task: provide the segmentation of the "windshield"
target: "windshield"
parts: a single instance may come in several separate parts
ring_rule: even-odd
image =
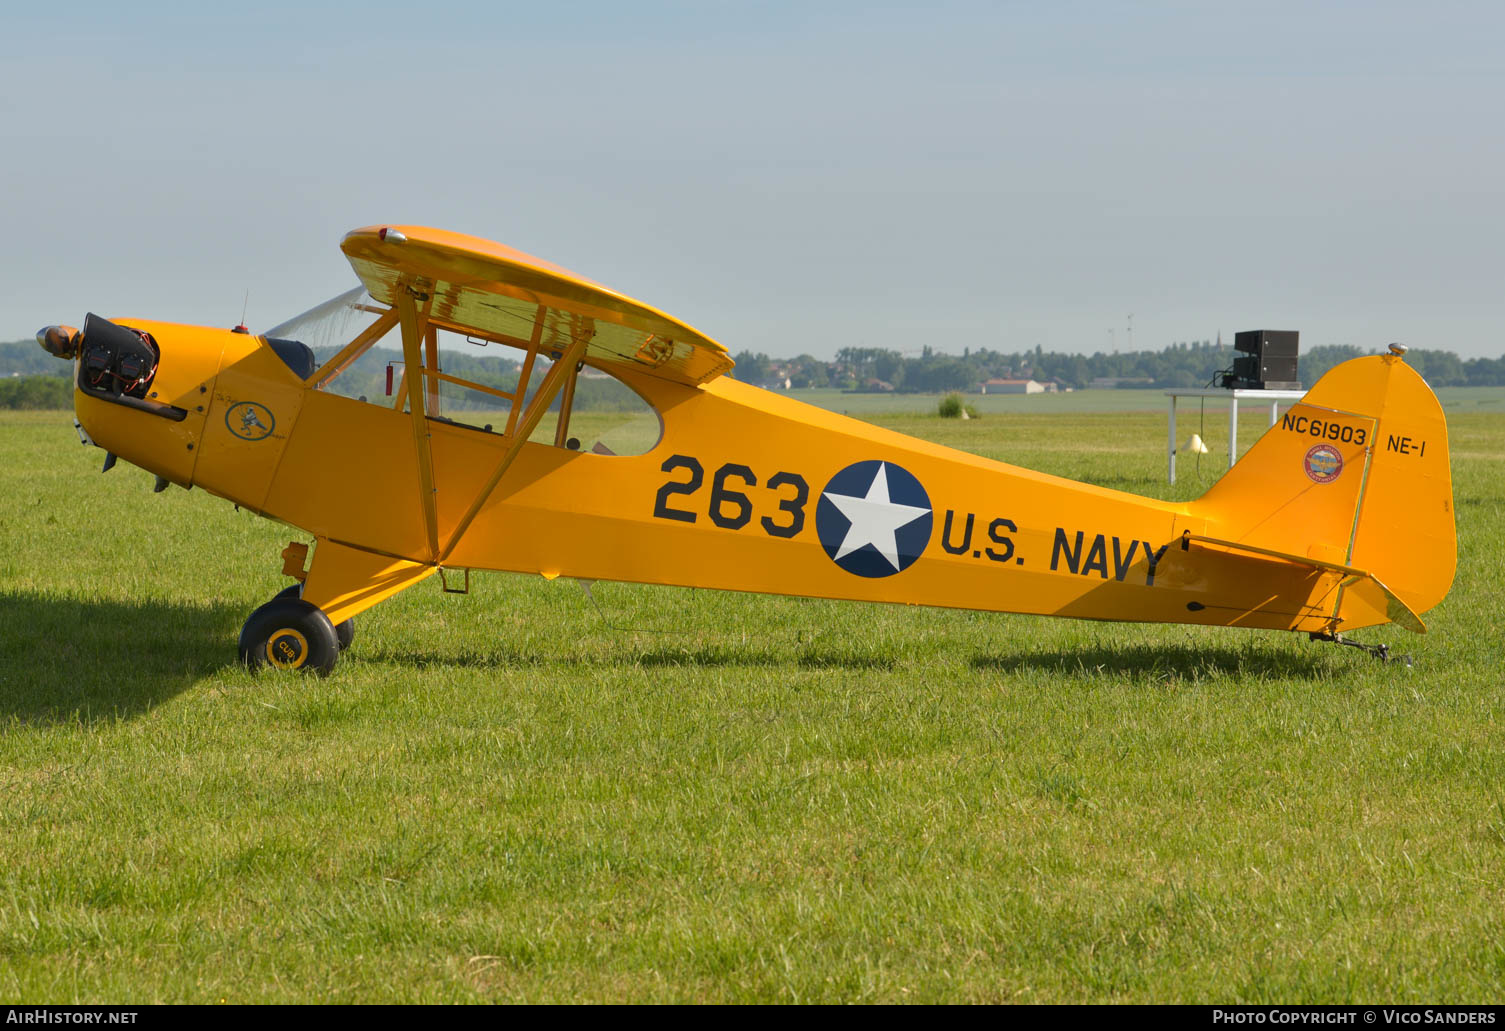
[[[294,317],[266,331],[263,335],[269,338],[297,340],[318,351],[324,348],[339,348],[350,342],[373,323],[388,308],[373,299],[363,286],[357,286]]]

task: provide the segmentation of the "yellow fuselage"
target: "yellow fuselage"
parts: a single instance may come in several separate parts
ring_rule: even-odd
[[[427,418],[417,438],[410,413],[311,388],[258,337],[197,327],[130,321],[155,336],[164,354],[152,397],[188,413],[177,422],[77,391],[77,416],[94,442],[137,465],[307,531],[319,542],[303,595],[339,623],[441,566],[1099,619],[1178,622],[1315,631],[1385,622],[1384,603],[1343,597],[1343,576],[1335,570],[1207,546],[1187,547],[1188,533],[1358,566],[1379,544],[1356,525],[1368,466],[1380,442],[1376,413],[1357,415],[1313,397],[1255,448],[1263,461],[1294,476],[1319,439],[1350,469],[1332,482],[1301,480],[1299,506],[1272,504],[1259,482],[1227,480],[1197,503],[1166,503],[1037,473],[901,435],[722,377],[694,386],[645,375],[617,374],[659,413],[664,431],[656,447],[638,456],[605,455],[525,442],[468,527],[463,521],[514,438]],[[1452,551],[1405,569],[1390,586],[1417,612],[1436,604],[1452,579]],[[1375,357],[1372,375],[1384,375],[1390,391],[1429,392],[1406,366]],[[1446,478],[1445,430],[1439,409],[1407,416],[1417,438],[1441,434],[1440,461]],[[431,467],[433,528],[424,511],[423,447]],[[1331,441],[1309,432],[1313,417],[1337,424]]]

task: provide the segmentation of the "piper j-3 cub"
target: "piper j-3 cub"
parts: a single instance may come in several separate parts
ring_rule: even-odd
[[[81,332],[57,325],[37,334],[49,352],[74,361],[76,418],[87,441],[176,485],[197,487],[310,534],[281,553],[294,584],[250,615],[239,638],[240,657],[250,665],[331,671],[359,613],[436,573],[457,590],[483,570],[1110,620],[1186,623],[1294,631],[1336,641],[1355,629],[1391,622],[1424,633],[1420,614],[1442,601],[1455,574],[1456,546],[1446,426],[1437,398],[1399,353],[1358,358],[1332,369],[1199,500],[1175,504],[1066,480],[945,448],[822,410],[729,378],[733,364],[724,346],[664,313],[545,261],[483,239],[411,225],[356,229],[341,244],[362,286],[265,334],[89,315]],[[640,405],[648,433],[581,445],[607,424],[593,398]],[[320,364],[309,345],[342,344]]]

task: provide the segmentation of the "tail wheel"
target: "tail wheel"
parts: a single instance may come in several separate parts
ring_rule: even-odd
[[[355,636],[355,625],[352,617],[334,626],[338,642],[338,648],[342,652],[350,646]],[[276,599],[301,598],[302,583],[292,585],[277,594]]]
[[[332,671],[338,659],[340,649],[335,627],[321,610],[300,598],[279,596],[253,612],[240,633],[239,648],[240,660],[253,670],[266,666],[284,669],[311,670],[323,676]]]

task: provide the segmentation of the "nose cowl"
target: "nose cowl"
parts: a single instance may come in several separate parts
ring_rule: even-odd
[[[90,313],[77,340],[75,409],[80,423],[93,442],[125,460],[182,486],[190,486],[224,344],[228,331],[138,320],[115,322]]]
[[[157,373],[162,351],[151,333],[117,324],[90,313],[86,316],[84,332],[78,343],[81,365],[79,384],[82,389],[107,397],[145,399]]]

